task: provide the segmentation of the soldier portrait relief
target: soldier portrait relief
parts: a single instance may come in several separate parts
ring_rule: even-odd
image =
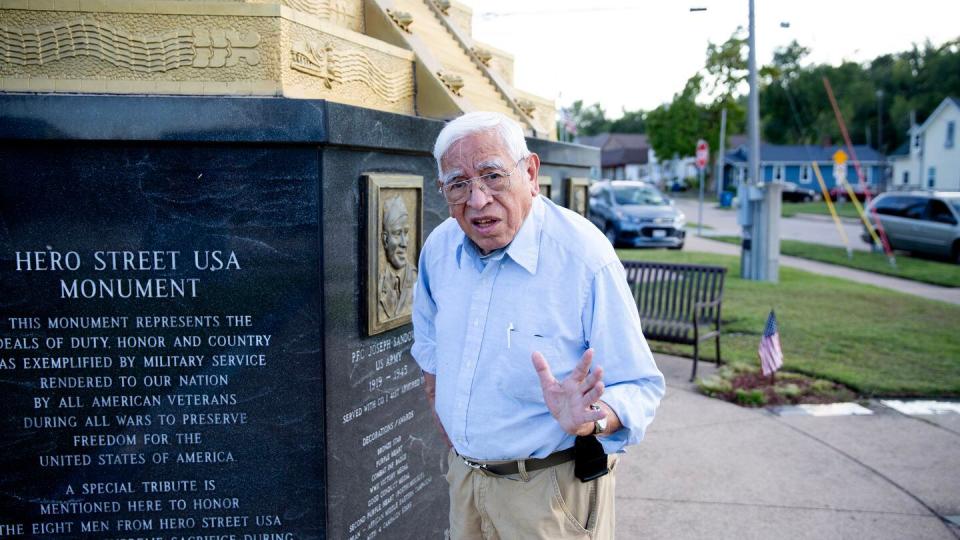
[[[421,176],[382,173],[366,175],[367,202],[366,207],[367,232],[366,236],[367,248],[367,334],[373,335],[411,322],[413,292],[418,276],[417,264],[422,240],[422,205],[423,181]]]
[[[417,277],[417,270],[413,261],[408,258],[408,248],[410,244],[411,224],[408,211],[402,199],[398,196],[388,199],[383,205],[382,231],[381,238],[387,264],[380,268],[378,292],[378,321],[385,322],[405,315],[410,316],[413,290]]]

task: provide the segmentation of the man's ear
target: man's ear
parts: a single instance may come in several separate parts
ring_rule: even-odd
[[[539,156],[532,152],[526,160],[526,165],[525,172],[529,175],[531,184],[531,195],[536,196],[540,193],[539,179],[538,181],[540,164]]]

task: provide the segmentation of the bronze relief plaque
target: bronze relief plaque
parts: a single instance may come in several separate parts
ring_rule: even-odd
[[[418,276],[417,264],[422,243],[422,220],[423,180],[421,176],[381,173],[372,173],[363,176],[366,186],[367,275],[366,279],[367,335],[375,335],[411,322],[413,290]]]

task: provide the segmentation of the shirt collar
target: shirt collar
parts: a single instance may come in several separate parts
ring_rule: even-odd
[[[507,248],[506,254],[519,265],[531,274],[536,274],[538,266],[540,239],[545,212],[544,204],[538,195],[533,200],[530,212],[511,243]],[[464,252],[479,268],[483,268],[479,258],[479,251],[474,243],[461,231],[461,241],[457,248],[457,258],[458,266],[462,267]]]

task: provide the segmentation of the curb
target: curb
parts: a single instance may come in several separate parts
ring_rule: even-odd
[[[816,214],[798,213],[791,217],[793,218],[814,221],[823,221],[832,222],[833,220],[831,216]],[[840,221],[849,224],[857,224],[861,223],[860,218],[840,217]]]

